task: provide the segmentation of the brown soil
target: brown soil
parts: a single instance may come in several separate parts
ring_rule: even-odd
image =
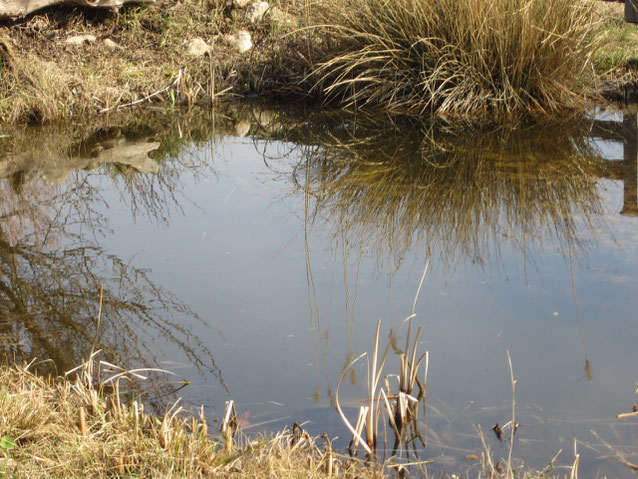
[[[118,11],[74,8],[50,8],[17,20],[0,25],[0,52],[2,83],[0,87],[0,122],[19,122],[40,123],[117,108],[161,91],[148,102],[164,101],[174,105],[210,102],[212,84],[216,94],[225,91],[224,96],[264,91],[290,93],[285,78],[296,72],[276,61],[286,43],[285,35],[298,28],[297,19],[302,17],[302,0],[281,0],[273,5],[286,16],[286,21],[268,16],[260,23],[252,25],[245,19],[243,11],[232,7],[220,0],[187,0],[153,5],[128,5]],[[223,36],[242,29],[249,30],[254,47],[248,52],[240,54],[222,41]],[[188,44],[194,38],[201,38],[212,46],[210,55],[192,57],[187,54]],[[97,40],[78,45],[64,43],[70,36],[94,35]],[[114,42],[116,46],[109,46],[107,40]]]

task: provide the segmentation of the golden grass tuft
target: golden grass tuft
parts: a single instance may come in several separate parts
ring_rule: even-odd
[[[202,411],[198,418],[185,413],[176,403],[161,418],[148,413],[141,402],[136,401],[120,390],[120,383],[140,378],[133,371],[116,374],[122,381],[96,381],[104,372],[98,372],[96,362],[89,361],[77,369],[75,378],[43,378],[30,371],[29,367],[0,367],[0,475],[10,477],[49,478],[90,478],[123,477],[187,478],[214,477],[324,478],[331,477],[357,478],[379,477],[373,469],[366,468],[361,462],[335,454],[329,445],[322,451],[311,437],[296,425],[292,432],[284,431],[272,437],[245,440],[239,444],[225,444],[221,437],[212,435]]]
[[[597,46],[600,22],[596,22],[594,2],[590,0],[468,0],[461,2],[445,0],[363,0],[356,2],[341,0],[326,0],[316,4],[314,15],[318,30],[324,34],[323,50],[313,63],[309,80],[314,83],[314,90],[324,101],[350,107],[371,106],[390,110],[468,113],[538,111],[549,113],[581,107],[597,90],[597,77],[591,55]]]

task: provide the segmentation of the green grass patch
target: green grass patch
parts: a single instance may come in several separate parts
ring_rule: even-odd
[[[600,2],[598,10],[602,25],[600,47],[594,52],[594,59],[597,69],[604,75],[610,78],[634,70],[638,70],[638,25],[624,22],[624,4]]]

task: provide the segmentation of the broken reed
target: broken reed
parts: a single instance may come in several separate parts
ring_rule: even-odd
[[[572,109],[581,109],[596,92],[599,82],[591,56],[600,42],[599,23],[594,20],[594,0],[468,0],[460,1],[438,0],[326,0],[316,4],[314,19],[318,32],[323,34],[323,42],[316,42],[321,51],[312,57],[309,75],[305,78],[313,85],[312,90],[326,102],[352,107],[368,106],[400,111],[471,113],[540,111],[550,113]]]
[[[353,437],[350,446],[351,453],[355,454],[360,443],[369,457],[377,454],[379,423],[387,417],[395,438],[392,455],[397,453],[399,445],[408,443],[407,436],[408,428],[411,432],[411,442],[418,438],[424,448],[427,444],[420,433],[417,420],[419,400],[425,401],[425,386],[427,378],[429,355],[427,351],[417,358],[418,342],[421,330],[420,326],[411,342],[412,323],[419,294],[430,264],[430,251],[413,304],[411,314],[401,322],[398,328],[392,334],[379,361],[379,345],[381,319],[377,321],[375,336],[373,346],[372,363],[367,365],[367,405],[360,407],[355,427],[352,425],[345,415],[339,402],[339,388],[345,376],[358,360],[369,355],[365,352],[348,364],[344,370],[337,386],[335,398],[338,412]],[[389,380],[390,376],[386,375],[384,379],[385,388],[378,389],[389,350],[400,328],[407,323],[408,325],[404,350],[400,355],[400,373],[398,377],[398,391],[392,394]],[[420,382],[417,376],[421,363],[425,360],[424,382]],[[419,385],[419,394],[415,397],[413,393],[415,384]],[[362,434],[365,426],[365,440]]]

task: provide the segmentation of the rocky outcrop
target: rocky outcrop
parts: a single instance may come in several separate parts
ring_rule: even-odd
[[[133,2],[130,0],[0,0],[0,19],[8,19],[21,17],[46,7],[61,5],[90,7],[105,8],[118,8],[127,3],[155,3],[155,0],[147,0],[143,1],[137,0]]]

